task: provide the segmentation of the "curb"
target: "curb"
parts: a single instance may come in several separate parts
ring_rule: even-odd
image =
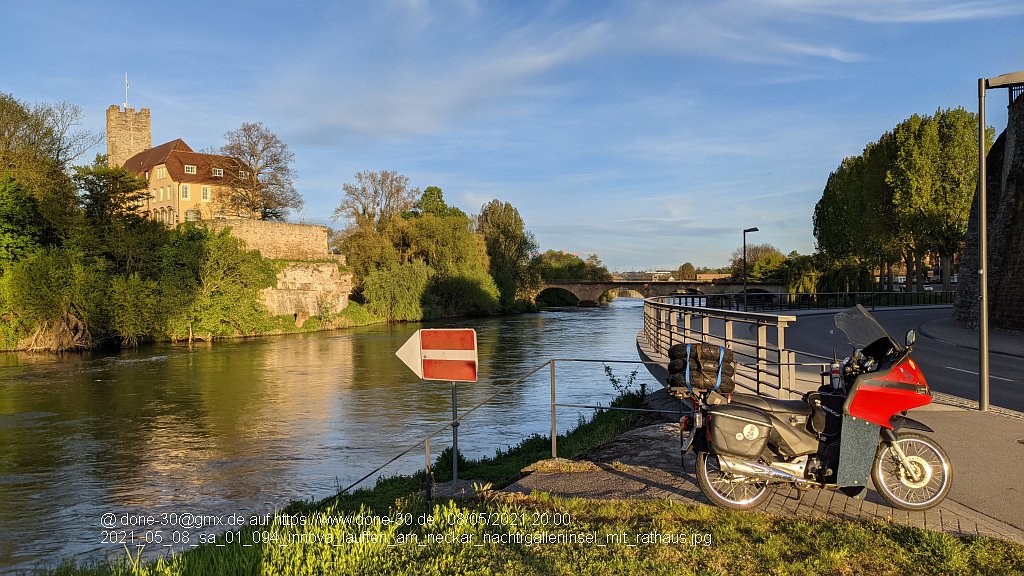
[[[920,334],[934,340],[955,347],[968,350],[979,351],[979,346],[959,343],[935,335],[935,333],[928,328],[928,324],[936,324],[945,320],[934,320],[920,324]],[[991,336],[990,343],[989,353],[1024,359],[1024,354],[1019,354],[1002,350],[993,350],[991,347]]]

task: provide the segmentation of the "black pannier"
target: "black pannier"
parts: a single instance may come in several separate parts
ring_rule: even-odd
[[[760,411],[737,404],[725,404],[710,407],[708,410],[712,452],[751,459],[759,457],[764,450],[773,427],[769,416]]]
[[[669,374],[668,385],[671,389],[684,389],[689,392],[714,390],[726,395],[734,391],[735,367],[733,363],[733,351],[722,347],[704,343],[694,343],[692,344],[678,344],[671,347],[668,352],[670,360],[668,367]]]

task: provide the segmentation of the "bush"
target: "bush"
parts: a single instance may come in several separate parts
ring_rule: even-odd
[[[367,302],[367,308],[371,314],[389,321],[418,321],[424,318],[423,300],[432,272],[428,266],[420,261],[405,264],[372,272],[364,281],[363,295]]]

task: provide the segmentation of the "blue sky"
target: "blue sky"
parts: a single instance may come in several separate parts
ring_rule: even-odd
[[[685,262],[720,267],[740,244],[743,227],[759,227],[747,240],[805,253],[813,252],[811,213],[831,169],[906,117],[944,107],[977,107],[977,78],[1024,69],[1024,2],[1017,0],[942,1],[938,0],[683,0],[671,2],[382,1],[378,2],[67,2],[3,0],[4,33],[0,38],[0,90],[28,102],[70,101],[84,108],[86,129],[102,132],[106,107],[124,101],[123,74],[130,74],[130,105],[152,109],[153,145],[181,137],[195,149],[221,146],[224,134],[246,122],[262,122],[291,147],[306,206],[293,220],[343,227],[329,218],[341,199],[341,185],[362,170],[397,170],[419,187],[441,186],[449,203],[473,214],[494,197],[515,205],[543,248],[598,255],[613,271],[674,268]],[[1005,90],[989,93],[989,125],[1005,126]]]

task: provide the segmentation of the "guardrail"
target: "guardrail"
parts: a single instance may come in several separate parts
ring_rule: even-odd
[[[785,348],[785,328],[797,317],[718,309],[706,307],[704,297],[695,295],[674,296],[647,298],[644,305],[644,333],[649,349],[660,356],[667,357],[669,348],[675,344],[702,342],[722,346],[733,351],[737,366],[735,379],[736,385],[761,394],[770,390],[778,397],[791,393],[796,377],[796,353]]]
[[[884,292],[782,293],[752,292],[737,294],[702,295],[692,294],[686,296],[698,299],[708,307],[712,308],[741,311],[785,311],[836,308],[849,308],[859,304],[869,309],[884,307],[954,304],[955,291],[924,291],[922,292]]]
[[[403,457],[422,447],[424,451],[425,463],[424,468],[428,481],[427,498],[432,498],[431,489],[432,483],[431,440],[452,428],[458,428],[461,423],[483,406],[492,402],[509,390],[546,368],[550,367],[550,413],[551,457],[557,458],[557,408],[589,408],[599,410],[609,410],[656,413],[668,413],[664,410],[658,410],[591,405],[565,404],[557,403],[557,380],[556,363],[643,364],[661,365],[659,362],[646,362],[639,360],[608,360],[563,358],[549,360],[531,370],[523,376],[498,388],[494,393],[465,411],[456,414],[452,420],[427,433],[423,439],[411,445],[340,491],[339,494],[343,494],[380,472]],[[458,460],[457,455],[453,454],[453,467],[457,465]],[[457,477],[456,470],[453,470],[453,477]]]

